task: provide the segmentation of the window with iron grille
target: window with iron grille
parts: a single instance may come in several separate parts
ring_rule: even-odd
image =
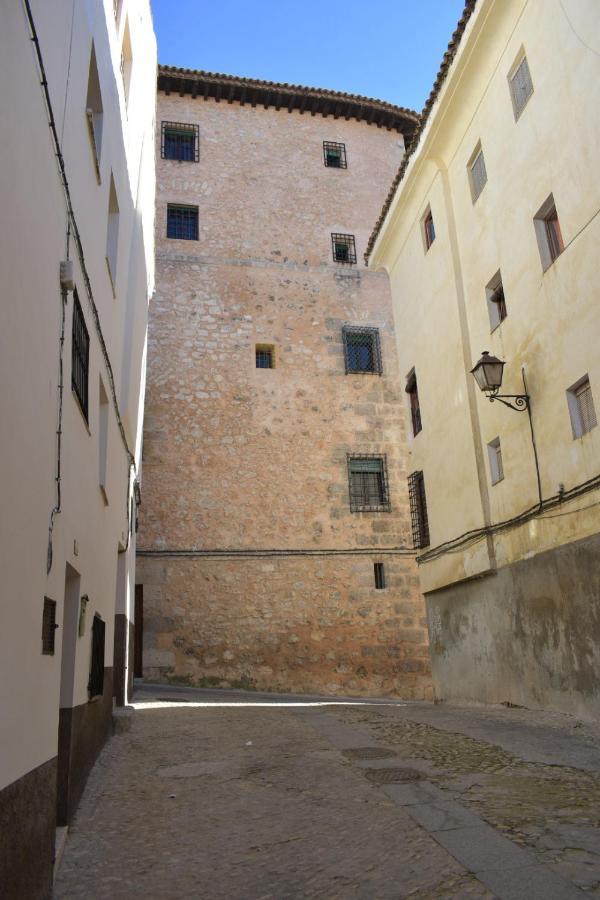
[[[256,345],[255,352],[256,368],[263,368],[270,369],[274,368],[274,348],[269,345]]]
[[[331,142],[325,141],[323,143],[324,163],[326,167],[347,168],[346,151],[344,143]]]
[[[379,332],[377,328],[354,326],[344,326],[342,331],[345,359],[345,368],[346,374],[355,373],[367,373],[382,374],[382,369]]]
[[[507,316],[507,308],[503,285],[500,271],[498,271],[491,280],[486,287],[486,296],[491,329],[493,331]]]
[[[408,479],[409,496],[411,515],[411,520],[413,541],[415,548],[420,549],[427,547],[430,542],[426,501],[423,472],[417,471],[411,474]]]
[[[526,56],[523,56],[521,60],[515,68],[509,78],[510,88],[515,120],[518,119],[533,92],[533,86]]]
[[[473,203],[477,200],[487,181],[487,175],[484,157],[479,143],[468,164],[469,181],[471,189],[471,194]]]
[[[597,420],[592,392],[588,375],[581,379],[567,391],[567,398],[570,414],[573,433],[573,438],[579,438],[593,429],[597,424]]]
[[[198,240],[198,206],[189,206],[168,204],[167,211],[167,238],[185,240]]]
[[[105,633],[105,622],[95,613],[92,626],[92,648],[90,673],[88,685],[88,691],[90,698],[103,694],[104,678]]]
[[[89,337],[82,311],[76,290],[74,296],[72,331],[72,389],[78,400],[86,421],[88,420],[88,386],[89,364]]]
[[[386,462],[386,457],[368,454],[348,455],[349,490],[350,496],[350,508],[352,512],[369,511],[390,511]]]
[[[423,237],[425,246],[425,253],[430,248],[435,240],[435,228],[431,210],[429,207],[422,220]]]
[[[384,563],[380,562],[378,563],[374,563],[374,576],[375,588],[379,590],[385,589],[385,576]]]
[[[354,235],[349,234],[331,233],[332,245],[333,261],[344,263],[356,264],[356,252]]]
[[[165,159],[194,162],[199,162],[199,130],[198,125],[163,121],[161,125],[161,157]]]
[[[57,627],[56,622],[56,602],[48,597],[44,597],[42,628],[42,654],[49,655],[54,655],[55,649],[55,632]]]
[[[413,368],[408,376],[405,390],[409,397],[413,435],[416,436],[422,429],[420,406],[417,385],[416,374]]]

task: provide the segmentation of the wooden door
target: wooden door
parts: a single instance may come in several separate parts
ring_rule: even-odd
[[[135,585],[135,611],[134,634],[134,677],[143,677],[143,585]]]

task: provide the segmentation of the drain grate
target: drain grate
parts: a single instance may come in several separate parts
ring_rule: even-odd
[[[421,780],[426,777],[421,771],[409,768],[393,767],[388,768],[374,769],[364,769],[363,774],[371,781],[379,785],[383,784],[403,782],[411,782]]]
[[[343,750],[342,753],[346,758],[353,759],[365,760],[372,759],[381,759],[392,758],[396,756],[397,752],[387,748],[375,747],[366,747],[362,748],[355,748]]]

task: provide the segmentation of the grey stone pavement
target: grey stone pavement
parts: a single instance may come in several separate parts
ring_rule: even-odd
[[[55,898],[201,898],[205,900],[290,900],[297,898],[382,898],[483,898],[559,900],[600,896],[600,727],[562,715],[496,707],[460,707],[413,702],[312,698],[137,684],[133,705],[115,716],[115,732],[95,766],[68,837],[55,884]]]

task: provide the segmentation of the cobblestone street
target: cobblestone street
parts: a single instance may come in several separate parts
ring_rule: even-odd
[[[116,715],[116,732],[96,764],[68,838],[55,885],[56,898],[202,898],[206,900],[283,900],[287,898],[520,898],[554,900],[600,895],[600,737],[598,728],[563,716],[518,709],[459,708],[419,703],[308,700],[304,698],[146,686],[137,689],[134,707]]]

